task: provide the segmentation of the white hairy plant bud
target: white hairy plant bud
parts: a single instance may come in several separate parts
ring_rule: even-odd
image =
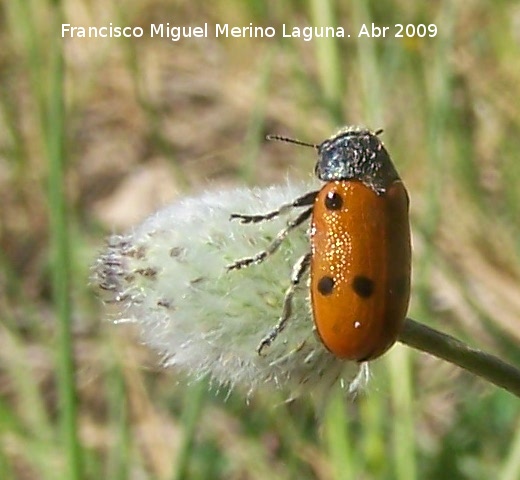
[[[291,232],[277,251],[262,262],[237,270],[227,271],[227,266],[238,259],[253,255],[265,247],[297,212],[289,212],[272,220],[245,225],[229,219],[231,213],[257,214],[270,211],[317,187],[306,183],[290,184],[262,189],[230,189],[182,199],[156,213],[128,233],[110,237],[107,249],[94,264],[94,281],[103,293],[104,302],[116,305],[117,321],[132,321],[139,326],[144,342],[163,356],[165,365],[181,368],[197,379],[208,376],[219,386],[244,388],[250,393],[264,384],[270,384],[287,392],[291,398],[304,392],[318,390],[322,393],[338,380],[354,389],[367,380],[367,367],[338,359],[326,350],[315,333],[311,314],[307,276],[303,279],[294,296],[293,312],[285,328],[272,343],[259,354],[256,347],[278,321],[294,263],[310,248],[307,223]]]

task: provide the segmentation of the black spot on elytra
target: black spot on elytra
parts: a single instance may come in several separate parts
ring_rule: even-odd
[[[374,290],[374,281],[367,277],[362,275],[357,275],[359,276],[354,277],[352,285],[353,291],[358,295],[363,298],[369,298],[373,294]]]
[[[329,192],[326,197],[325,200],[325,205],[328,210],[338,210],[342,208],[343,204],[343,200],[340,194],[339,194],[335,192]]]
[[[318,291],[323,295],[328,295],[332,293],[334,286],[334,279],[328,276],[323,276],[319,281],[317,287]]]

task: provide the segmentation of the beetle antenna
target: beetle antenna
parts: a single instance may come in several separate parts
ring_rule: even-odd
[[[277,135],[272,135],[270,134],[266,136],[266,140],[276,140],[303,146],[312,147],[316,149],[318,149],[319,145],[305,142],[295,139],[288,137]]]
[[[376,136],[378,136],[385,131],[384,130],[384,129],[381,128],[379,129],[374,132]]]

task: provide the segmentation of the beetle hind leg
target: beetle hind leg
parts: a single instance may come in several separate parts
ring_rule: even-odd
[[[291,278],[291,283],[286,291],[281,315],[278,322],[260,342],[257,348],[257,354],[262,355],[263,350],[271,345],[278,335],[282,332],[286,325],[292,314],[292,303],[294,294],[296,289],[300,283],[303,276],[308,269],[311,259],[311,251],[299,258],[299,259],[294,266]]]

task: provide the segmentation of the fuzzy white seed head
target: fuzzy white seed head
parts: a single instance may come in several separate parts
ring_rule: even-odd
[[[303,279],[294,297],[293,313],[282,333],[259,356],[257,349],[259,343],[276,323],[281,314],[285,290],[289,286],[292,266],[302,254],[309,251],[308,223],[292,231],[276,252],[261,263],[237,270],[227,271],[226,266],[241,258],[253,255],[265,247],[297,212],[290,212],[270,221],[245,225],[229,219],[231,213],[257,214],[270,211],[317,187],[306,183],[260,189],[235,189],[204,194],[198,197],[185,198],[156,213],[128,234],[110,237],[107,250],[94,264],[94,279],[106,302],[117,305],[118,319],[135,322],[140,328],[144,341],[163,356],[165,365],[181,367],[197,379],[208,376],[219,385],[244,388],[251,392],[266,382],[282,389],[292,396],[317,389],[323,393],[339,379],[348,384],[359,370],[358,363],[340,361],[325,349],[313,331],[313,322],[310,308],[307,276]],[[361,374],[366,377],[366,367]]]

